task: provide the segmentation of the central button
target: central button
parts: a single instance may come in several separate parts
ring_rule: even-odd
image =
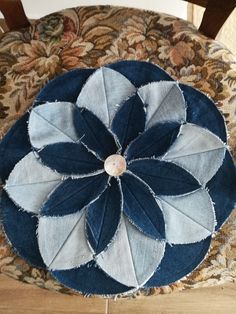
[[[126,171],[126,161],[124,157],[118,154],[113,154],[115,155],[111,155],[105,160],[104,164],[104,168],[107,174],[108,174],[111,176],[119,176],[124,172]]]

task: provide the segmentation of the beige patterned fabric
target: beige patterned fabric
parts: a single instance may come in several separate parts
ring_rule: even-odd
[[[60,74],[77,67],[96,67],[120,60],[126,59],[133,60],[145,60],[161,66],[175,79],[193,86],[208,94],[214,99],[224,116],[227,123],[229,135],[229,143],[235,159],[236,157],[236,58],[223,46],[218,42],[207,38],[199,33],[192,24],[168,15],[135,9],[105,6],[92,6],[69,9],[47,16],[39,20],[28,29],[6,33],[0,41],[0,137],[4,135],[11,125],[27,110],[42,87],[51,79]],[[205,260],[191,275],[177,283],[165,287],[139,291],[138,294],[147,295],[168,293],[172,291],[220,284],[236,280],[236,211],[234,211],[228,221],[212,241],[212,246]],[[58,283],[45,271],[39,270],[32,267],[19,257],[14,254],[3,233],[0,233],[0,271],[16,279],[51,290],[55,290],[69,294],[75,294],[72,290],[65,288]]]

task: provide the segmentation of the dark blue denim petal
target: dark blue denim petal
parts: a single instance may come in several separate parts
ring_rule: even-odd
[[[131,162],[128,168],[132,172],[147,183],[156,195],[178,195],[185,194],[200,188],[199,182],[188,172],[182,168],[178,166],[173,163],[152,159],[142,159]]]
[[[129,219],[136,227],[147,235],[155,239],[161,240],[165,238],[165,224],[162,212],[155,199],[148,187],[139,180],[132,175],[128,174],[123,174],[121,178],[121,182],[124,201],[123,208],[124,212]]]
[[[96,153],[101,159],[106,159],[109,155],[114,154],[118,151],[117,145],[113,136],[106,127],[93,113],[88,110],[84,108],[76,108],[74,116],[74,125],[79,137],[80,137],[82,142],[90,149]]]
[[[125,77],[129,79],[134,86],[138,88],[151,82],[167,80],[165,81],[173,81],[169,74],[158,66],[150,63],[148,62],[141,61],[137,61],[131,60],[133,61],[122,61],[111,64],[106,67],[108,67],[117,71],[124,75]]]
[[[48,145],[40,151],[38,153],[43,163],[50,168],[62,174],[69,175],[84,175],[91,174],[95,172],[103,169],[103,162],[97,159],[93,154],[89,152],[85,146],[80,143],[71,143],[68,142],[64,143],[59,143]]]
[[[168,122],[166,123],[159,123],[150,128],[134,140],[127,149],[125,155],[129,161],[130,160],[138,158],[153,157],[157,157],[163,155],[168,149],[175,140],[179,132],[180,124],[176,122]]]
[[[153,287],[158,287],[171,284],[185,276],[194,270],[202,261],[209,250],[211,241],[211,237],[209,237],[204,240],[196,243],[191,244],[177,245],[172,245],[166,244],[165,254],[161,262],[153,276],[149,280],[145,285],[146,288]]]
[[[101,193],[105,190],[108,181],[108,177],[105,173],[94,176],[76,179],[67,179],[61,184],[55,190],[49,197],[43,206],[41,213],[41,215],[50,216],[61,216],[71,214],[76,212],[82,209],[101,195]]]
[[[225,125],[223,117],[217,108],[214,102],[204,94],[188,85],[183,84],[179,84],[179,86],[183,92],[187,105],[187,121],[198,125],[208,129],[215,134],[220,137],[223,142],[227,142],[227,137]]]
[[[111,241],[115,234],[117,230],[120,220],[122,207],[121,191],[118,182],[115,178],[112,178],[107,188],[101,196],[93,203],[88,207],[86,218],[86,229],[89,242],[96,254],[98,254],[106,248]]]
[[[18,208],[10,199],[5,191],[2,191],[2,194],[0,198],[1,202],[0,206],[1,208],[1,220],[3,224],[4,230],[6,234],[8,239],[14,248],[18,255],[19,255],[31,264],[37,267],[45,268],[45,265],[42,259],[39,251],[37,237],[36,233],[38,221],[38,218],[32,214],[23,211]]]
[[[112,122],[111,128],[118,138],[120,144],[122,148],[122,153],[123,153],[128,144],[137,137],[140,133],[144,131],[145,125],[145,121],[146,117],[144,109],[144,105],[139,96],[136,94],[128,99],[121,107],[115,116]]]
[[[4,182],[7,178],[17,162],[19,161],[31,151],[31,145],[28,136],[27,123],[29,116],[28,112],[19,119],[11,128],[3,138],[0,142],[0,179]]]
[[[228,217],[234,208],[236,203],[236,168],[229,152],[226,151],[225,159],[221,167],[215,175],[207,184],[207,188],[209,189],[209,193],[215,205],[214,205],[217,223],[216,230],[218,230]]]
[[[103,295],[124,293],[132,289],[131,287],[128,287],[118,282],[110,277],[101,270],[94,261],[92,261],[78,268],[72,269],[71,270],[53,271],[51,272],[54,277],[60,282],[66,286],[79,291],[84,294],[103,294]]]
[[[48,102],[61,101],[65,101],[75,103],[78,96],[82,88],[86,81],[89,77],[96,69],[75,69],[57,77],[49,82],[40,92],[37,97],[34,105],[36,106],[41,103]]]

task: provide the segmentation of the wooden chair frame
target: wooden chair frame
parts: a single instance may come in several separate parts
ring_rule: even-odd
[[[211,38],[215,38],[220,29],[229,16],[232,12],[236,6],[236,0],[184,0],[201,6],[206,8],[199,30],[201,32],[205,35]],[[0,10],[3,14],[5,19],[6,24],[10,30],[16,30],[25,27],[29,27],[30,23],[25,13],[21,0],[0,0]]]

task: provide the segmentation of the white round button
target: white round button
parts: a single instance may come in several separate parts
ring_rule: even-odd
[[[104,167],[105,171],[111,176],[119,176],[124,172],[126,171],[126,167],[127,167],[125,158],[122,156],[118,154],[113,154],[115,155],[111,155],[105,160]]]

